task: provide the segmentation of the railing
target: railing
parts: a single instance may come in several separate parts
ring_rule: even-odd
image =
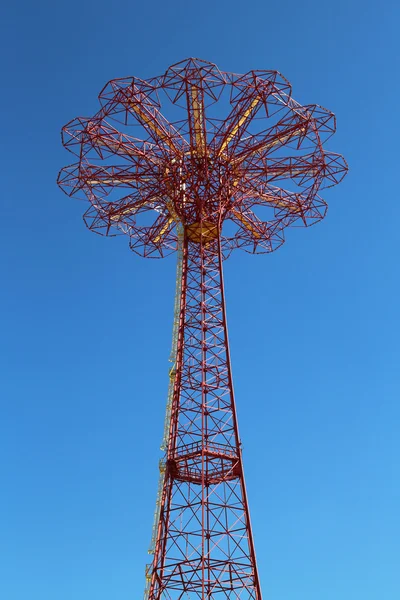
[[[238,458],[236,448],[228,445],[210,441],[206,442],[199,441],[177,447],[175,451],[175,459],[178,460],[182,458],[200,455],[203,453],[207,455],[213,455],[218,457],[234,459]]]

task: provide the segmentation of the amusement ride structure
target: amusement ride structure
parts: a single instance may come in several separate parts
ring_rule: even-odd
[[[231,373],[221,262],[237,247],[252,253],[273,251],[284,242],[284,229],[291,225],[310,226],[325,217],[327,203],[318,195],[319,189],[337,184],[348,171],[342,156],[323,150],[323,143],[335,130],[335,116],[317,105],[300,106],[292,97],[290,83],[276,71],[252,71],[244,75],[221,72],[214,64],[193,58],[171,66],[163,76],[145,80],[134,77],[111,80],[99,95],[101,108],[92,118],[77,118],[66,125],[62,132],[64,146],[79,157],[78,162],[61,170],[58,183],[68,195],[85,198],[90,204],[84,218],[89,229],[103,235],[127,234],[133,251],[145,257],[162,257],[175,250],[178,254],[177,281],[169,389],[162,449],[166,452],[160,463],[160,480],[151,546],[152,561],[146,568],[146,599],[151,600],[177,600],[182,598],[262,600],[245,485]]]

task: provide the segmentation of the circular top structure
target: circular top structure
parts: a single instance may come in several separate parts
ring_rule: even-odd
[[[128,234],[132,250],[144,256],[161,257],[176,249],[179,234],[183,231],[192,242],[203,243],[220,236],[224,256],[235,248],[243,248],[252,253],[273,251],[284,242],[284,228],[290,225],[311,225],[325,217],[326,203],[318,194],[319,189],[338,184],[347,172],[347,164],[340,155],[324,151],[323,144],[335,131],[335,117],[331,112],[317,105],[302,106],[292,99],[289,82],[276,71],[251,71],[244,75],[221,72],[213,63],[191,58],[170,67],[164,75],[147,80],[133,77],[111,80],[99,94],[101,109],[92,118],[76,118],[62,129],[63,146],[80,158],[78,162],[63,169],[58,178],[59,185],[70,196],[84,197],[91,204],[84,216],[88,228],[103,235]]]

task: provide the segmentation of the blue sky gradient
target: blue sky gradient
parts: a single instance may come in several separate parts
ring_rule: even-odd
[[[142,597],[153,515],[167,387],[176,258],[153,261],[140,259],[129,251],[127,240],[102,238],[87,232],[81,218],[85,205],[67,198],[56,186],[57,171],[71,159],[60,143],[59,128],[73,117],[91,115],[98,109],[97,94],[110,78],[134,75],[145,78],[162,73],[168,65],[192,55],[214,62],[223,70],[240,72],[256,69],[277,69],[292,83],[294,98],[302,104],[318,103],[337,113],[338,132],[328,143],[328,149],[345,154],[351,172],[341,185],[324,193],[330,207],[327,218],[315,227],[288,231],[286,245],[270,256],[250,256],[237,251],[224,265],[234,378],[251,511],[264,598],[274,600],[396,600],[400,597],[399,356],[398,148],[395,113],[398,101],[399,9],[397,2],[289,0],[283,3],[224,1],[182,2],[82,1],[8,3],[2,13],[2,182],[0,399],[0,597],[5,600],[123,600]]]

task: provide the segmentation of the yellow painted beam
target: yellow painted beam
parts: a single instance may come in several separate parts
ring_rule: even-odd
[[[123,216],[125,216],[133,214],[137,212],[137,210],[144,204],[140,204],[140,206],[132,207],[130,207],[115,214],[110,217],[110,219],[114,221],[118,220]]]
[[[177,223],[181,221],[180,220],[178,214],[177,214],[173,205],[172,202],[168,201],[166,201],[166,206],[173,220],[175,220]]]
[[[200,155],[204,155],[206,150],[206,141],[204,138],[204,108],[200,90],[196,86],[192,86],[191,91],[193,115],[193,123],[196,145],[197,151]]]
[[[318,174],[319,168],[313,165],[305,165],[304,167],[300,167],[294,168],[289,165],[287,166],[274,166],[266,166],[267,175],[270,174],[280,175],[278,174],[287,175],[291,177],[310,175],[314,177]]]
[[[97,135],[88,129],[87,132],[90,135],[93,146],[101,146],[118,154],[133,156],[140,158],[145,158],[149,161],[155,164],[159,163],[158,159],[149,153],[145,154],[145,152],[135,147],[133,143],[128,140],[127,141],[117,140],[112,140],[107,137],[111,133],[103,132]],[[105,142],[102,136],[105,136],[106,140]],[[132,144],[133,148],[129,148],[130,144]]]
[[[133,183],[138,180],[137,179],[133,179],[129,178],[130,179],[91,179],[86,181],[87,184],[92,185],[112,184],[117,183]]]
[[[167,222],[162,228],[159,233],[153,240],[154,242],[158,242],[163,236],[166,232],[174,220],[172,217],[170,217]]]
[[[302,128],[291,133],[286,135],[282,135],[272,142],[266,144],[262,146],[262,150],[268,149],[280,143],[285,142],[292,137],[298,136],[299,135],[305,131],[305,127],[302,127]]]
[[[257,231],[251,222],[243,215],[237,211],[233,209],[231,209],[232,214],[250,231],[251,231],[256,238],[260,238],[261,234]]]
[[[252,113],[257,105],[260,101],[260,97],[256,97],[253,101],[249,107],[238,121],[229,134],[225,139],[219,150],[219,155],[221,154],[230,142],[237,132],[240,127],[242,126]]]
[[[272,196],[266,196],[258,193],[258,197],[270,204],[274,207],[283,208],[287,208],[291,210],[293,212],[298,212],[301,210],[296,204],[292,203],[283,200],[278,200]]]
[[[284,135],[283,134],[276,139],[271,142],[267,142],[258,147],[255,151],[262,151],[267,150],[279,144],[284,143],[288,140],[294,137],[301,135],[306,129],[306,127],[302,127],[301,129],[295,131],[288,134]]]
[[[140,154],[137,150],[132,150],[125,147],[123,142],[117,142],[109,140],[108,139],[106,143],[101,137],[92,139],[92,142],[94,145],[106,147],[106,148],[116,152],[121,152],[124,154],[132,156]]]
[[[170,148],[176,151],[176,148],[173,142],[169,139],[168,134],[166,134],[153,117],[147,115],[145,111],[141,107],[131,101],[129,104],[132,109],[133,109],[152,131],[158,135]]]

